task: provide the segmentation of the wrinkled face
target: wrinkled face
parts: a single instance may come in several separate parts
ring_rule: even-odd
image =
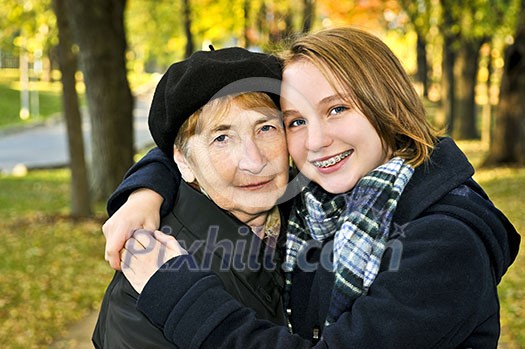
[[[189,155],[186,161],[188,165],[186,169],[176,160],[186,181],[190,182],[195,178],[199,185],[218,206],[232,214],[245,223],[272,209],[285,190],[288,182],[288,157],[284,129],[279,114],[262,109],[246,110],[240,108],[234,103],[224,117],[214,121],[212,116],[201,115],[209,120],[204,120],[201,132],[191,137],[188,143]]]
[[[287,66],[284,71],[281,95],[281,104],[287,136],[288,149],[296,165],[304,175],[321,186],[327,191],[335,194],[349,191],[367,173],[387,161],[390,152],[383,149],[380,137],[370,122],[356,106],[348,102],[349,98],[342,99],[315,65],[305,60],[300,60]]]

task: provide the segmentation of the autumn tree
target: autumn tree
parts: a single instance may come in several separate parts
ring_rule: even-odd
[[[51,77],[52,59],[57,58],[61,71],[63,108],[66,124],[71,174],[71,213],[73,217],[89,216],[91,211],[87,173],[84,158],[83,136],[81,129],[81,121],[77,95],[75,87],[76,59],[72,49],[72,39],[62,0],[39,0],[22,2],[10,0],[5,0],[2,5],[4,12],[9,15],[0,17],[0,50],[26,58],[26,64],[36,65],[36,61],[40,60],[42,68],[39,76],[36,71],[33,72],[34,78],[49,81]],[[60,30],[57,44],[58,26]]]
[[[53,47],[56,40],[56,32],[54,24],[55,19],[53,12],[50,8],[50,0],[37,0],[31,1],[5,0],[0,4],[0,10],[4,15],[0,16],[0,53],[19,57],[20,62],[19,66],[21,75],[26,77],[20,81],[26,85],[21,87],[27,95],[21,98],[25,100],[26,106],[29,110],[29,103],[28,82],[31,78],[40,80],[49,81],[51,77],[51,67],[50,52]],[[29,76],[29,68],[32,67],[32,77]],[[35,113],[38,114],[38,110],[32,110],[31,114]],[[24,116],[30,116],[27,109],[28,114]]]
[[[133,128],[132,123],[133,99],[128,82],[125,57],[126,49],[126,37],[124,27],[124,18],[125,0],[67,0],[67,9],[69,16],[69,20],[75,39],[79,46],[79,57],[86,87],[86,94],[91,122],[92,156],[92,187],[94,191],[95,199],[105,199],[114,191],[133,162],[134,149],[133,144]]]
[[[303,18],[302,33],[306,33],[310,31],[315,18],[315,1],[313,0],[303,0]]]
[[[479,65],[480,49],[483,44],[489,42],[496,31],[503,23],[512,0],[474,0],[466,2],[460,2],[453,0],[440,0],[442,11],[441,31],[444,37],[444,58],[443,73],[447,86],[448,93],[444,96],[448,99],[448,107],[445,111],[449,125],[449,130],[453,137],[459,139],[468,139],[477,138],[475,92]]]
[[[428,93],[429,83],[428,79],[429,75],[429,67],[427,55],[427,39],[431,26],[431,18],[433,9],[432,0],[418,0],[414,1],[410,0],[400,0],[400,4],[410,20],[417,36],[416,46],[417,64],[417,79],[421,84],[423,88],[423,96],[428,98]]]
[[[184,58],[184,47],[186,43],[181,16],[175,15],[182,12],[182,1],[168,2],[162,1],[158,2],[150,1],[130,1],[126,6],[125,18],[128,47],[128,54],[133,62],[132,66],[135,71],[142,72],[163,72],[173,62]]]
[[[505,55],[504,69],[500,89],[500,96],[497,108],[488,157],[484,164],[488,166],[506,164],[525,164],[525,0],[520,0],[520,8],[517,27],[514,39],[514,43],[507,48]]]
[[[191,11],[191,4],[190,0],[182,0],[182,5],[183,3],[182,9],[183,9],[182,13],[184,28],[185,37],[186,37],[185,53],[184,57],[187,58],[194,52],[194,47],[191,24],[192,24]]]
[[[63,109],[67,132],[67,138],[69,157],[70,160],[69,165],[71,172],[71,214],[75,217],[83,217],[90,216],[92,212],[91,207],[88,174],[85,160],[85,156],[82,127],[82,122],[76,86],[77,56],[74,50],[74,46],[73,37],[69,20],[65,6],[65,0],[53,0],[52,4],[56,15],[59,41],[58,48],[58,60],[61,73]]]
[[[456,88],[454,70],[459,35],[457,32],[455,25],[455,20],[450,11],[443,11],[440,22],[442,37],[443,41],[442,60],[441,88],[442,92],[441,103],[444,114],[447,132],[448,134],[452,134],[455,123],[456,111],[456,101],[455,92]]]

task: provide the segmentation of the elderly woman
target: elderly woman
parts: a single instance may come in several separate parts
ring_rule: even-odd
[[[162,231],[174,236],[186,248],[175,246],[181,254],[190,253],[195,268],[213,271],[219,276],[225,288],[238,301],[254,310],[259,318],[283,325],[285,321],[281,299],[283,281],[279,268],[268,268],[268,257],[274,263],[279,263],[280,257],[277,238],[287,217],[282,217],[276,203],[285,191],[288,180],[288,160],[283,124],[271,96],[275,98],[272,89],[280,84],[281,64],[276,58],[238,48],[205,52],[197,52],[187,60],[173,64],[160,81],[155,92],[149,118],[150,131],[158,147],[176,163],[182,176],[176,196],[172,198],[173,210],[161,220]],[[136,308],[137,293],[121,272],[117,271],[105,294],[93,338],[96,348],[141,348],[174,347],[165,338],[160,330],[149,322]],[[144,245],[127,246],[127,257],[139,254],[143,246],[151,247],[148,233],[135,233],[135,237]],[[123,259],[124,266],[132,261]],[[158,232],[154,235],[163,240]]]

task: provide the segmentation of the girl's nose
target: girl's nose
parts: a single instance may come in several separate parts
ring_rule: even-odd
[[[308,150],[313,152],[317,152],[328,146],[332,143],[332,139],[329,133],[326,129],[322,123],[317,123],[314,125],[309,125],[307,132],[306,146]]]

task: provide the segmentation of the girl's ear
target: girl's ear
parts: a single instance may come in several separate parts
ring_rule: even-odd
[[[193,183],[196,179],[196,178],[186,158],[182,152],[176,147],[174,147],[174,160],[178,167],[184,181],[188,183]]]

